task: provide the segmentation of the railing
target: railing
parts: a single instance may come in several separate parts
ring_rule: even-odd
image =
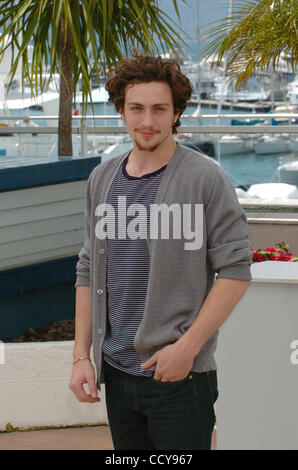
[[[248,134],[252,137],[262,134],[286,134],[293,136],[298,135],[298,125],[292,124],[286,124],[270,125],[271,119],[279,119],[287,122],[298,119],[298,113],[275,113],[271,114],[251,113],[225,114],[220,112],[216,114],[202,114],[198,116],[184,115],[182,121],[183,125],[178,128],[178,138],[182,134],[189,134],[198,135],[197,143],[199,140],[212,141],[218,162],[221,163],[221,152],[219,142],[220,135],[227,135]],[[88,154],[87,137],[91,135],[98,136],[118,136],[127,134],[127,129],[119,115],[89,115],[87,116],[73,116],[72,134],[82,137],[75,142],[77,152],[83,156]],[[242,199],[243,205],[253,213],[260,211],[271,213],[282,212],[295,214],[297,220],[298,204],[298,199],[287,200],[277,203],[260,200]],[[24,127],[18,126],[0,126],[0,145],[2,141],[1,135],[15,136],[19,146],[23,145],[21,136],[26,134],[57,135],[59,126],[28,126]],[[50,122],[59,120],[57,116],[34,115],[23,116],[0,116],[0,123],[21,120],[27,118],[35,122],[42,121]],[[269,124],[245,125],[219,125],[221,119],[266,119]],[[118,121],[118,126],[96,125],[89,125],[90,121],[94,123],[99,120],[104,124],[109,121]],[[215,119],[214,125],[197,125],[203,119]],[[51,153],[46,154],[50,157],[57,148],[57,140],[55,136],[55,142],[51,144]],[[97,141],[93,151],[99,153],[103,152]],[[30,140],[30,145],[34,145],[34,137]],[[103,149],[110,144],[102,143]],[[241,183],[234,178],[239,187]],[[12,164],[10,158],[8,164]],[[34,160],[34,153],[31,158]]]
[[[271,114],[251,113],[227,114],[220,113],[216,114],[202,114],[196,117],[189,115],[182,116],[184,121],[198,121],[202,119],[216,119],[217,125],[182,125],[177,130],[179,134],[196,134],[200,135],[213,134],[252,134],[298,134],[298,125],[289,124],[285,125],[247,125],[236,126],[226,125],[218,125],[220,119],[283,119],[287,120],[294,119],[298,119],[298,113],[279,113]],[[72,126],[72,134],[76,134],[81,136],[81,155],[87,155],[87,143],[86,139],[87,135],[93,134],[127,134],[126,126],[122,125],[121,118],[119,115],[91,115],[89,116],[73,116],[73,121],[79,121],[79,126]],[[32,126],[21,127],[15,126],[9,126],[5,127],[0,127],[0,135],[37,134],[58,134],[58,126],[49,126],[45,127],[41,126],[37,128]],[[45,121],[57,120],[58,116],[34,116],[26,116],[0,116],[0,120],[10,121],[23,120],[25,117],[31,120],[38,121]],[[106,121],[113,120],[119,120],[119,126],[94,126],[86,125],[86,121],[102,120]]]

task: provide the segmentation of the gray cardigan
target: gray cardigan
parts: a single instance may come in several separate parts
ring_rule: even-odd
[[[243,280],[251,280],[250,266],[252,262],[246,215],[239,204],[235,190],[228,177],[215,161],[191,149],[178,145],[163,174],[154,202],[159,204],[164,203],[169,206],[174,203],[185,204],[203,204],[202,246],[198,249],[185,249],[186,239],[173,237],[168,239],[154,238],[147,240],[150,258],[150,269],[146,299],[143,317],[134,341],[134,346],[144,361],[161,348],[175,342],[193,323],[216,278],[227,278]],[[106,203],[109,189],[119,167],[129,152],[95,166],[88,179],[85,196],[84,227],[84,243],[79,253],[79,260],[76,266],[77,277],[75,287],[82,285],[89,285],[91,290],[92,334],[93,355],[97,371],[97,386],[104,382],[102,367],[102,348],[106,327],[106,292],[107,240],[96,237],[95,229],[98,218],[95,214],[96,207],[100,204]],[[194,360],[192,370],[198,372],[216,369],[214,357],[218,332],[216,332],[205,344]]]

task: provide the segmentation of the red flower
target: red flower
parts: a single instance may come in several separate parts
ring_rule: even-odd
[[[293,254],[288,252],[288,247],[286,244],[286,249],[283,248],[282,244],[275,245],[281,248],[279,251],[277,248],[268,247],[264,250],[258,249],[251,250],[252,252],[252,258],[253,262],[260,262],[268,260],[277,261],[298,261],[298,257],[295,257]]]

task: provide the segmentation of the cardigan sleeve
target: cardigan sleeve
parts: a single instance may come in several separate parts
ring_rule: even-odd
[[[76,265],[76,280],[75,287],[82,285],[90,286],[90,222],[91,200],[91,190],[90,192],[91,184],[91,173],[88,178],[86,187],[85,191],[84,222],[84,240],[83,245],[78,254],[79,259]]]
[[[235,189],[226,173],[218,166],[215,181],[210,199],[205,210],[207,229],[207,255],[212,267],[216,273],[216,278],[227,278],[243,280],[252,280],[250,266],[252,263],[252,253],[248,237],[249,231],[246,215],[239,203]]]

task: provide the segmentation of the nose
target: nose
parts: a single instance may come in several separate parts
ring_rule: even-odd
[[[153,125],[153,118],[151,110],[145,110],[143,115],[143,119],[142,123],[144,127],[152,127]]]

